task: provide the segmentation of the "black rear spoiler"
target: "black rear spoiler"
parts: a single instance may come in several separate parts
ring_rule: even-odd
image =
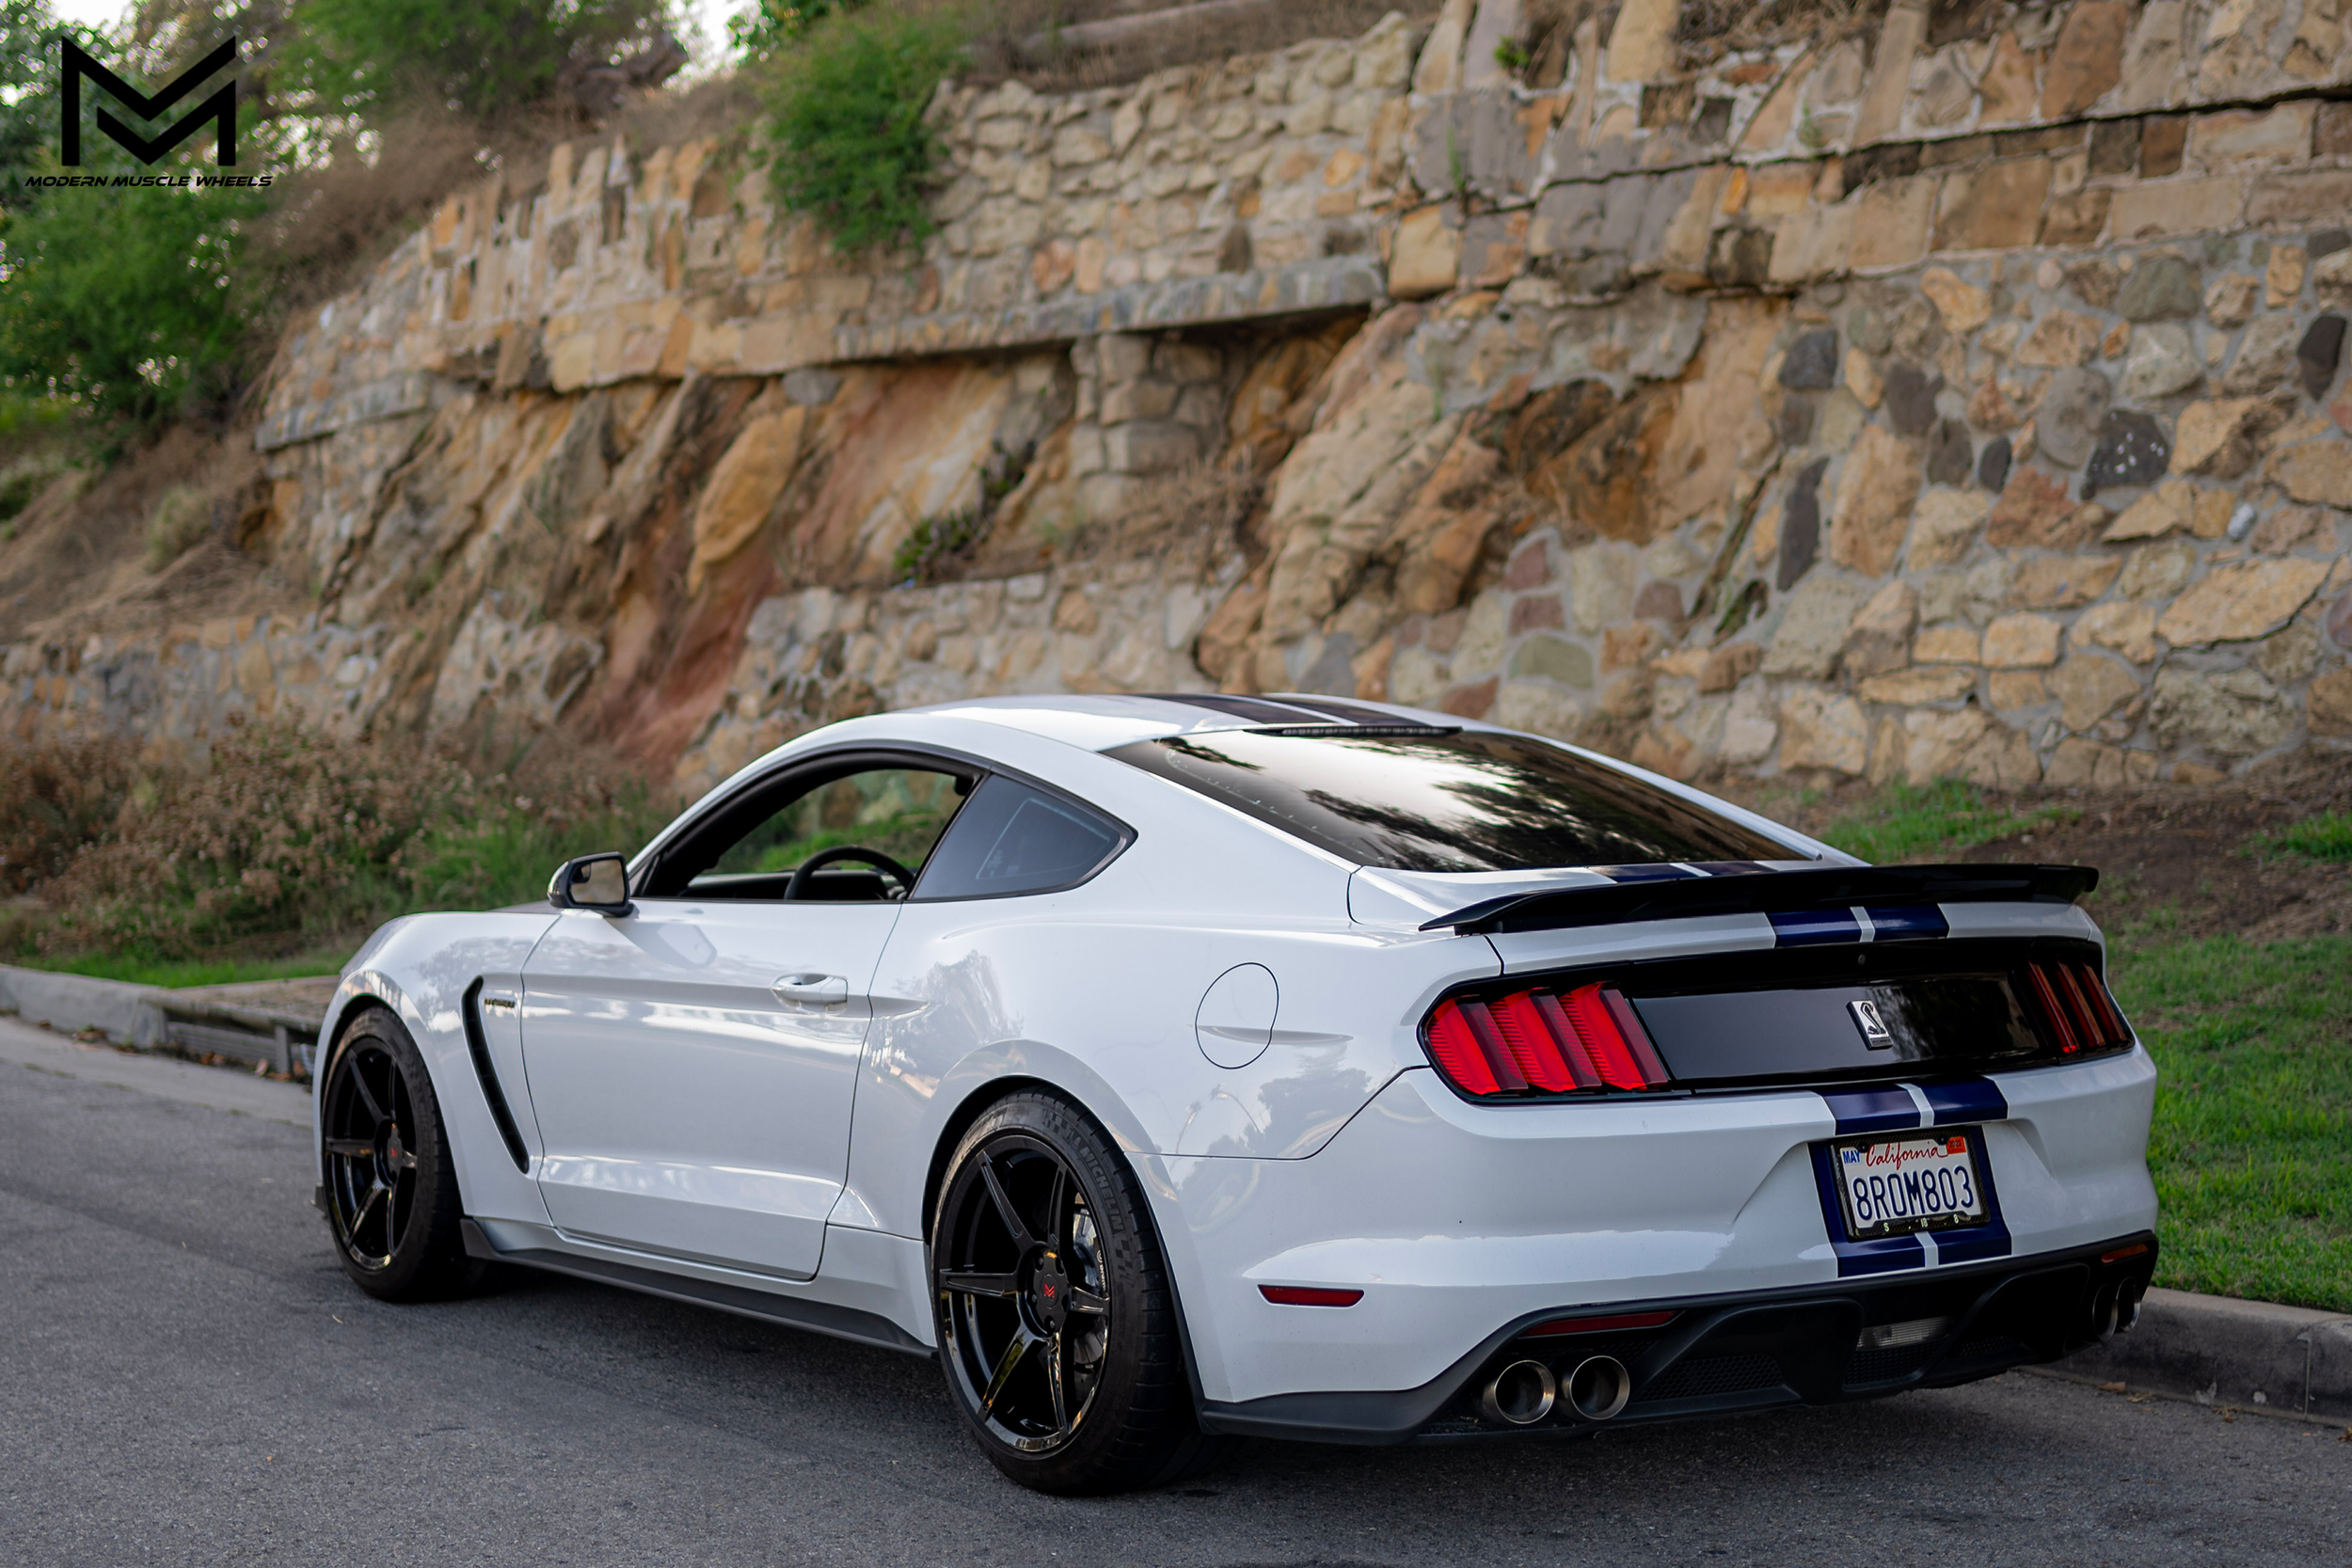
[[[1460,935],[1558,929],[1735,913],[1764,913],[1863,905],[2012,902],[2071,904],[2097,886],[2100,873],[2095,868],[2050,864],[1943,864],[1841,867],[1680,877],[1508,895],[1477,902],[1425,923],[1422,931],[1451,927]]]

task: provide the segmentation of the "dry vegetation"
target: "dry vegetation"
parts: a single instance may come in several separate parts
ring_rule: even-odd
[[[1435,0],[1293,0],[1287,4],[1219,10],[1213,24],[1178,20],[1169,25],[1138,25],[1111,44],[1089,42],[1088,30],[1178,9],[1174,4],[1125,3],[1116,0],[1005,0],[986,8],[987,22],[974,39],[974,80],[992,82],[1016,76],[1038,91],[1085,90],[1129,82],[1170,67],[1277,50],[1309,39],[1355,38],[1393,9],[1421,20],[1436,14]]]
[[[534,898],[561,859],[603,848],[636,849],[672,809],[616,760],[555,744],[508,760],[432,753],[404,741],[342,741],[276,724],[233,729],[200,765],[155,765],[123,738],[75,738],[0,746],[0,893],[13,897],[0,922],[0,957],[60,967],[232,958],[266,961],[306,952],[347,950],[382,920],[418,909],[489,907]]]

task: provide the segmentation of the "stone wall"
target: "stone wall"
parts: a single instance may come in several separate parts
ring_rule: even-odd
[[[1069,96],[944,86],[931,109],[951,152],[930,241],[899,257],[837,258],[812,226],[775,212],[741,138],[639,151],[612,142],[559,148],[540,179],[463,193],[371,277],[282,344],[257,434],[268,476],[244,541],[314,600],[297,614],[112,641],[103,630],[7,650],[18,726],[106,722],[195,742],[233,713],[284,710],[344,728],[580,727],[617,738],[694,788],[810,722],[879,706],[1032,689],[1308,689],[1394,698],[1593,741],[1658,768],[2094,784],[2208,776],[2303,746],[2352,743],[2352,400],[2341,374],[2352,279],[2352,55],[2338,0],[2161,0],[1894,9],[1867,31],[1747,49],[1677,47],[1674,0],[1632,0],[1514,73],[1495,47],[1525,31],[1514,0],[1452,0],[1435,18]]]

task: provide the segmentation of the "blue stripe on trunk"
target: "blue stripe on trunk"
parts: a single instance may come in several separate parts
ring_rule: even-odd
[[[1915,1103],[1905,1090],[1899,1088],[1827,1092],[1821,1096],[1836,1120],[1836,1134],[1841,1136],[1919,1128],[1922,1122]]]
[[[1783,947],[1860,942],[1860,926],[1849,910],[1820,910],[1816,911],[1771,912],[1768,916],[1774,930],[1777,946]]]
[[[1933,905],[1915,906],[1865,906],[1878,941],[1896,941],[1943,938],[1949,934],[1948,924],[1940,908]]]

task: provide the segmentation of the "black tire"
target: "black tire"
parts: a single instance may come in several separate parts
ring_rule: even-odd
[[[328,1220],[342,1266],[358,1287],[388,1302],[436,1299],[462,1293],[479,1280],[483,1270],[465,1251],[461,1229],[462,1204],[453,1164],[429,1075],[410,1035],[394,1015],[381,1006],[361,1010],[342,1031],[321,1081],[322,1171]]]
[[[930,1267],[941,1362],[952,1399],[987,1457],[1007,1476],[1033,1490],[1058,1495],[1099,1495],[1166,1484],[1206,1466],[1223,1446],[1196,1424],[1174,1291],[1138,1181],[1104,1134],[1074,1104],[1048,1092],[1024,1090],[990,1106],[959,1141],[932,1220]]]

